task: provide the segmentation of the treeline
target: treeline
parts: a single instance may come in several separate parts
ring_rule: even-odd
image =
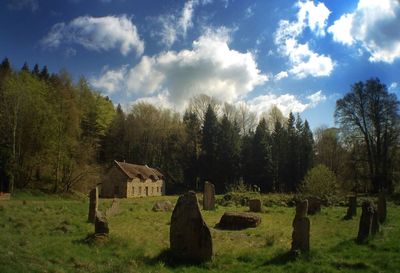
[[[31,71],[26,63],[20,71],[13,70],[8,59],[4,59],[0,65],[0,167],[1,191],[12,191],[17,188],[33,187],[58,192],[69,190],[73,187],[82,188],[82,181],[94,184],[98,173],[97,156],[101,143],[115,115],[115,108],[109,99],[94,92],[82,77],[75,85],[66,71],[50,75],[45,65],[41,70],[37,64]]]
[[[126,111],[92,89],[83,77],[75,84],[66,71],[49,75],[46,65],[40,69],[36,64],[31,71],[26,63],[19,71],[13,70],[7,58],[0,65],[0,167],[1,191],[11,191],[16,188],[38,188],[57,192],[86,189],[101,181],[101,175],[115,160],[158,167],[168,176],[168,190],[201,189],[205,180],[213,182],[219,193],[239,183],[258,188],[263,192],[294,192],[298,190],[307,172],[314,166],[322,164],[328,167],[338,179],[341,188],[359,191],[393,189],[398,178],[399,164],[399,129],[398,102],[377,79],[371,81],[377,83],[373,89],[369,81],[363,93],[354,87],[344,98],[338,101],[335,115],[340,128],[317,128],[314,136],[307,121],[291,113],[286,118],[277,107],[258,115],[250,111],[246,104],[233,105],[220,102],[203,94],[192,98],[183,114],[142,102],[134,104]],[[364,105],[357,105],[357,94]],[[364,119],[364,127],[360,127],[359,121]],[[368,98],[376,100],[367,105]],[[365,117],[358,117],[361,112]]]

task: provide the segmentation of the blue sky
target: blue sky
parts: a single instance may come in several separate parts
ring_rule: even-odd
[[[313,128],[324,124],[334,126],[333,114],[336,100],[350,89],[350,85],[357,81],[378,77],[388,86],[389,91],[400,95],[400,0],[294,1],[280,0],[256,1],[234,0],[129,1],[125,0],[5,0],[0,3],[0,55],[10,58],[15,68],[20,68],[26,60],[32,69],[35,63],[48,66],[52,73],[65,68],[77,79],[84,75],[94,88],[126,107],[137,101],[147,101],[182,112],[191,97],[203,93],[234,104],[247,104],[250,109],[259,114],[276,105],[286,114],[290,111],[299,112],[303,118],[308,119]]]

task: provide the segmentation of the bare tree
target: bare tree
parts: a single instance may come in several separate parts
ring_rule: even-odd
[[[354,138],[362,137],[365,146],[369,171],[369,176],[374,192],[384,189],[392,190],[392,175],[393,155],[398,148],[399,134],[400,130],[399,125],[399,102],[394,94],[389,93],[385,85],[380,83],[379,79],[370,79],[364,83],[359,81],[352,86],[351,91],[342,98],[336,102],[335,118],[337,123],[340,125],[344,133]]]

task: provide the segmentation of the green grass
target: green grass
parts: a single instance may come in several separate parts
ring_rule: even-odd
[[[398,206],[389,202],[388,213],[388,221],[382,228],[382,232],[363,246],[355,244],[359,218],[344,222],[342,218],[346,211],[345,207],[324,208],[319,215],[311,216],[311,253],[294,259],[289,256],[294,208],[279,206],[265,207],[265,212],[261,213],[262,221],[260,227],[239,231],[224,231],[213,228],[225,211],[246,211],[247,207],[235,206],[226,207],[218,206],[215,212],[203,211],[203,215],[212,233],[214,249],[214,261],[199,265],[172,265],[165,259],[163,254],[169,247],[169,228],[171,212],[153,212],[151,208],[156,200],[167,199],[176,202],[177,197],[156,197],[125,200],[121,200],[120,213],[109,219],[110,237],[107,242],[89,245],[82,241],[95,228],[87,222],[87,200],[66,198],[36,194],[19,193],[13,200],[0,202],[0,272],[158,272],[286,272],[400,272],[400,211]],[[110,205],[112,200],[101,200],[101,210]]]

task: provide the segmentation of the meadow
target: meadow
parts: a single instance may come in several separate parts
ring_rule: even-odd
[[[357,234],[361,210],[359,206],[356,219],[347,221],[341,220],[346,212],[346,207],[323,207],[322,212],[310,217],[311,225],[311,250],[309,254],[294,258],[288,254],[291,244],[292,222],[295,211],[293,207],[270,205],[264,207],[264,212],[258,214],[262,217],[262,222],[258,227],[237,231],[227,231],[214,228],[225,211],[248,211],[248,207],[231,204],[224,206],[219,205],[215,211],[202,211],[203,217],[210,228],[213,240],[214,256],[212,262],[196,265],[170,263],[164,254],[169,247],[169,232],[171,212],[152,212],[152,207],[156,200],[169,200],[175,204],[178,196],[167,196],[120,200],[120,212],[109,219],[110,236],[107,241],[89,244],[85,242],[86,235],[94,231],[93,225],[87,222],[88,202],[87,198],[52,196],[41,194],[19,193],[12,200],[0,202],[0,272],[154,272],[347,272],[400,272],[400,211],[398,206],[391,202],[388,203],[388,220],[381,228],[381,232],[364,245],[357,245],[354,240]],[[100,199],[100,211],[111,205],[111,200]],[[263,199],[278,197],[265,195]]]

